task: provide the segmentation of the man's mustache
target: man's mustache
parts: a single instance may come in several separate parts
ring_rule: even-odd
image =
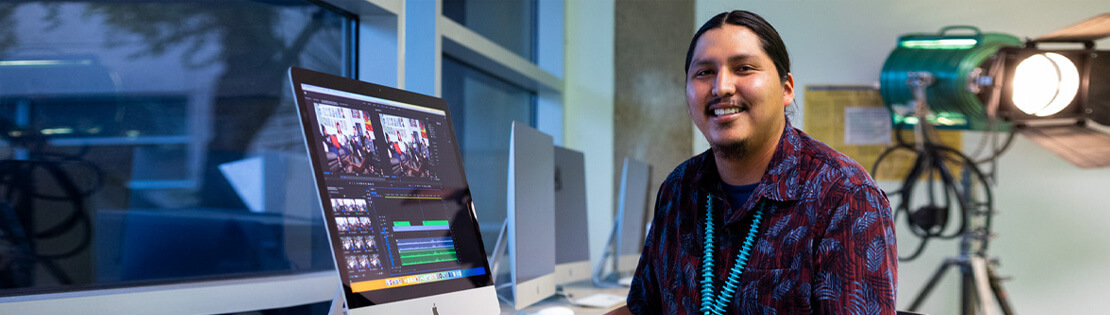
[[[729,107],[736,107],[741,109],[741,111],[747,111],[750,107],[749,105],[737,99],[729,97],[730,98],[717,97],[712,99],[704,105],[703,110],[706,114],[712,115],[713,110],[710,108],[715,105],[719,105]]]

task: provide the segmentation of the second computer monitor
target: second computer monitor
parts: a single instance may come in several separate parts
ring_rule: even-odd
[[[518,310],[555,294],[555,234],[553,138],[535,129],[513,122],[509,153],[509,165],[507,204],[508,242],[513,300],[514,305]]]
[[[618,227],[619,233],[616,252],[618,264],[616,272],[629,273],[634,272],[639,260],[640,255],[645,237],[646,220],[648,211],[647,206],[651,167],[649,163],[631,158],[625,158],[618,202]]]
[[[555,275],[557,284],[569,283],[590,278],[590,270],[589,239],[586,204],[585,169],[583,153],[560,147],[554,147],[554,178],[556,229],[556,257]]]

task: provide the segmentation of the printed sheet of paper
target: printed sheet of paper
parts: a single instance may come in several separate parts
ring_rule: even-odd
[[[890,117],[890,113],[886,108],[876,107],[853,107],[844,107],[845,115],[844,130],[844,143],[847,145],[890,145],[892,142],[892,123]]]
[[[890,113],[883,104],[879,89],[872,86],[845,86],[814,85],[805,87],[804,129],[806,133],[854,159],[870,172],[876,180],[903,180],[914,163],[915,153],[904,150],[896,150],[884,158],[882,165],[876,171],[875,162],[879,156],[894,143],[894,132],[891,128]],[[962,131],[938,131],[938,136],[943,143],[958,150],[962,150]],[[914,138],[912,130],[902,130],[902,138],[911,143]],[[958,173],[959,169],[952,169],[953,173]]]

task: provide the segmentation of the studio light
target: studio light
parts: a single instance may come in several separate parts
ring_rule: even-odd
[[[1079,74],[1075,64],[1065,57],[1057,53],[1051,52],[1036,54],[1026,58],[1019,63],[1015,70],[1011,100],[1018,109],[1027,114],[1039,117],[1046,117],[1060,112],[1073,102],[1079,87]]]
[[[987,249],[992,236],[991,224],[994,211],[992,190],[997,159],[1012,142],[1014,134],[1023,135],[1081,168],[1110,167],[1110,136],[1091,128],[1089,122],[1110,126],[1110,51],[1094,50],[1094,41],[1110,36],[1110,13],[1106,13],[1041,37],[1024,41],[1004,33],[984,33],[972,26],[949,26],[936,33],[903,35],[883,65],[880,90],[884,102],[891,111],[893,122],[900,128],[913,127],[915,137],[912,143],[899,135],[897,144],[880,154],[872,172],[889,153],[900,150],[910,151],[916,156],[914,164],[898,191],[888,193],[897,218],[906,217],[910,232],[921,238],[915,251],[899,260],[911,260],[919,256],[930,239],[960,239],[959,255],[945,260],[912,302],[909,311],[917,310],[947,270],[954,267],[962,274],[961,301],[963,313],[992,313],[994,301],[1005,315],[1014,312],[995,269],[998,259],[988,256]],[[1003,145],[994,145],[988,158],[968,157],[959,150],[936,140],[935,130],[941,128],[986,131],[983,139],[995,140],[1000,132],[1010,132]],[[951,232],[949,218],[958,218],[958,228]],[[918,197],[919,189],[928,193]]]
[[[1008,47],[1000,50],[1002,73],[1001,97],[996,104],[987,104],[996,107],[999,118],[1016,123],[1019,128],[1026,125],[1046,125],[1040,121],[1057,121],[1056,126],[1069,124],[1083,126],[1089,121],[1110,125],[1103,112],[1110,110],[1110,100],[1105,96],[1110,87],[1106,87],[1110,73],[1106,68],[1110,63],[1110,51],[1093,50],[1093,42],[1075,42],[1064,44],[1066,48],[1048,49],[1038,48],[1045,43],[1030,41],[1021,47]]]
[[[972,26],[949,26],[936,33],[904,34],[885,62],[881,74],[881,91],[884,102],[891,110],[895,125],[913,125],[917,120],[926,119],[931,126],[943,129],[960,129],[982,131],[1012,131],[1023,135],[1081,168],[1110,167],[1110,136],[1088,127],[1090,121],[1110,127],[1110,50],[1095,50],[1093,42],[1110,35],[1110,12],[1041,37],[1023,41],[1012,35],[1001,33],[985,33]],[[915,74],[931,76],[932,82],[917,95],[909,82]],[[917,119],[908,119],[920,112],[914,105],[926,101],[928,114]]]

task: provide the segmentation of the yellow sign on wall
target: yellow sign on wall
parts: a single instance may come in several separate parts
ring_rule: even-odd
[[[805,91],[804,122],[805,132],[858,162],[877,180],[903,180],[912,167],[917,154],[907,150],[896,150],[887,156],[876,171],[875,162],[882,153],[897,143],[887,108],[883,104],[879,90],[872,86],[835,86],[823,85],[821,86],[806,86]],[[957,150],[962,150],[962,131],[937,131],[940,142]],[[902,130],[902,139],[909,143],[914,143],[913,130]],[[960,169],[951,169],[952,173],[958,174]]]

